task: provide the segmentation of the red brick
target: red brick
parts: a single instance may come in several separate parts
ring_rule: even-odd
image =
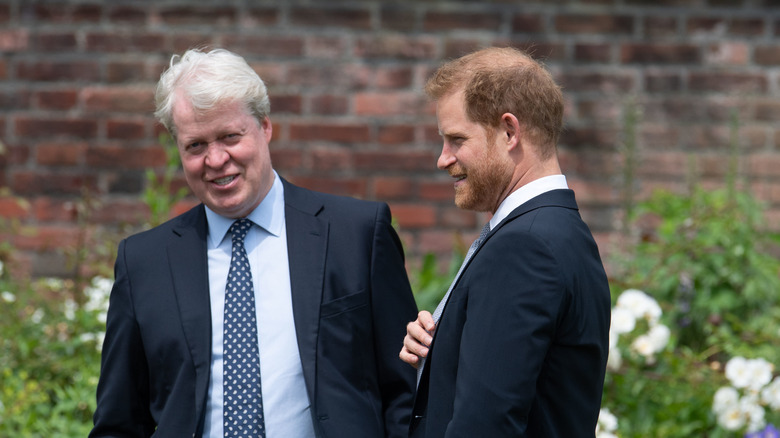
[[[45,142],[37,145],[35,161],[40,164],[48,166],[74,166],[83,163],[88,144],[84,142]]]
[[[387,200],[408,199],[414,197],[414,184],[413,180],[407,177],[378,177],[374,179],[374,189],[376,198],[382,200]]]
[[[91,4],[79,4],[74,7],[72,13],[71,12],[72,21],[76,23],[97,23],[100,21],[102,14],[102,7],[98,4],[93,5]]]
[[[134,167],[126,169],[124,168],[101,169],[101,187],[105,187],[108,195],[126,195],[130,194],[141,193],[146,186],[146,178],[144,172],[141,171],[142,167]],[[174,178],[171,185],[177,185],[178,180]],[[171,190],[172,193],[176,191]]]
[[[17,67],[17,75],[19,79],[44,82],[51,81],[63,81],[96,82],[100,79],[98,62],[88,61],[21,61]]]
[[[368,126],[361,124],[357,125],[335,124],[300,124],[294,123],[290,125],[290,139],[300,141],[334,142],[341,143],[363,143],[368,142],[370,138]]]
[[[10,29],[6,30],[0,30],[0,50],[4,52],[19,52],[27,50],[30,45],[30,40],[29,31],[26,29]]]
[[[678,20],[676,17],[666,16],[649,16],[644,19],[643,28],[648,37],[656,38],[671,37],[677,35],[677,26]]]
[[[419,232],[419,238],[414,252],[420,254],[426,254],[430,253],[438,255],[444,255],[449,256],[456,251],[455,244],[458,237],[457,232],[440,230],[425,230]],[[446,272],[446,264],[444,264],[439,272]],[[459,247],[458,252],[462,252]],[[461,237],[459,240],[462,241]]]
[[[411,67],[406,66],[392,67],[388,66],[379,69],[375,75],[375,85],[379,88],[387,88],[391,89],[396,88],[407,88],[413,85],[414,73]]]
[[[464,210],[452,205],[453,206],[442,208],[440,210],[440,224],[445,227],[450,227],[461,230],[474,228],[477,224],[477,213],[473,211]]]
[[[461,30],[465,29],[470,30],[484,29],[495,30],[501,25],[501,17],[499,13],[471,11],[473,12],[450,12],[428,11],[425,15],[423,21],[423,30],[428,31]]]
[[[197,31],[193,30],[189,31],[181,30],[173,34],[168,34],[166,37],[173,53],[182,54],[193,47],[206,49],[207,50],[218,46],[217,35],[203,30]],[[228,45],[229,43],[220,44],[219,46],[231,47],[231,50],[240,54],[243,54],[242,48],[238,47],[236,41],[230,41],[234,45]],[[164,66],[167,67],[169,58],[167,58]],[[160,73],[163,70],[159,69]]]
[[[75,223],[78,219],[79,211],[79,207],[78,203],[71,200],[65,200],[60,198],[45,196],[38,196],[32,199],[31,206],[33,215],[38,222],[66,222]]]
[[[355,45],[355,56],[371,59],[376,58],[413,59],[427,60],[435,57],[437,42],[435,38],[428,36],[417,36],[413,37],[395,34],[386,34],[378,36],[357,38]]]
[[[372,79],[372,74],[368,68],[356,65],[319,65],[294,65],[290,66],[287,73],[282,82],[289,85],[294,85],[304,87],[321,87],[325,84],[328,84],[328,90],[332,90],[336,88],[359,89],[367,87]]]
[[[365,116],[388,116],[407,115],[412,116],[431,115],[435,115],[435,105],[431,103],[419,92],[365,92],[361,93],[357,93],[354,98],[354,111],[356,115]]]
[[[759,73],[737,73],[715,72],[691,72],[688,79],[689,87],[692,91],[707,92],[750,93],[763,93],[767,91],[769,85],[767,77],[763,74]]]
[[[561,14],[554,17],[553,21],[555,29],[559,32],[566,33],[587,33],[610,34],[631,34],[634,28],[633,17],[625,15],[569,14]]]
[[[148,8],[136,7],[129,5],[120,5],[118,6],[110,6],[110,9],[108,13],[108,17],[111,22],[127,24],[136,24],[140,25],[146,23],[147,19],[147,12]]]
[[[356,179],[324,177],[297,176],[289,179],[292,182],[303,187],[322,192],[339,195],[356,197],[365,200],[367,192],[366,181],[362,179]]]
[[[0,5],[0,23],[7,23],[10,19],[11,15],[10,6],[9,4],[4,4]]]
[[[699,36],[708,34],[720,36],[725,28],[727,27],[726,19],[719,17],[693,17],[688,19],[685,25],[687,33]]]
[[[35,50],[43,52],[51,52],[74,51],[78,48],[78,43],[76,37],[73,33],[59,32],[55,33],[38,33],[34,39],[34,46]]]
[[[113,119],[106,122],[106,134],[108,139],[122,139],[124,140],[141,139],[145,137],[146,129],[146,122],[142,120],[137,120]]]
[[[106,81],[109,83],[116,83],[135,82],[141,80],[147,80],[158,79],[162,69],[156,74],[156,79],[146,73],[146,67],[142,62],[130,61],[116,61],[114,62],[108,62],[106,68]]]
[[[144,33],[140,32],[131,34],[121,34],[106,32],[95,32],[86,34],[86,50],[98,52],[124,53],[129,52],[139,52],[154,53],[164,49],[165,35],[161,33]]]
[[[124,169],[133,168],[145,168],[150,167],[163,166],[166,162],[165,152],[162,148],[155,146],[131,148],[111,145],[88,148],[86,157],[87,163],[91,168],[101,167],[104,168],[120,168]]]
[[[331,7],[299,6],[293,6],[289,13],[290,21],[293,25],[298,26],[325,28],[337,27],[342,28],[368,30],[371,26],[371,16],[370,11],[366,8]]]
[[[732,18],[730,26],[730,33],[734,35],[752,37],[759,37],[764,34],[766,26],[765,24],[765,20],[761,18]]]
[[[436,222],[436,210],[433,206],[426,205],[399,203],[394,203],[390,205],[393,218],[397,220],[400,227],[407,228],[423,228],[433,226]]]
[[[309,152],[311,157],[313,171],[318,173],[352,169],[353,167],[351,152],[343,147],[338,148],[332,147],[318,147],[311,148]]]
[[[277,7],[269,6],[253,6],[247,8],[246,14],[246,18],[248,18],[253,25],[260,25],[269,26],[277,24],[279,20],[280,12]]]
[[[433,201],[448,201],[454,203],[454,188],[452,180],[436,181],[424,181],[424,180],[419,183],[419,195],[422,200]],[[443,174],[443,171],[440,171],[432,166],[432,172],[439,172]]]
[[[355,167],[362,170],[392,170],[411,171],[428,170],[435,169],[436,158],[431,154],[426,152],[397,150],[392,152],[356,151],[354,157],[355,163]]]
[[[280,149],[274,149],[272,144],[271,151],[271,157],[274,168],[278,170],[297,169],[301,167],[303,162],[303,156],[302,152],[298,150]]]
[[[617,69],[610,73],[600,72],[566,72],[559,78],[559,82],[564,88],[570,92],[577,92],[581,91],[609,93],[626,93],[632,91],[636,85],[634,75],[629,72],[624,72]]]
[[[413,126],[405,125],[384,125],[378,127],[377,140],[380,144],[384,144],[391,145],[412,143],[415,138],[415,129]]]
[[[21,116],[16,118],[14,128],[16,135],[28,138],[39,138],[55,136],[62,136],[86,139],[95,138],[97,134],[97,124],[96,120],[82,119],[46,118],[38,116],[33,117]]]
[[[780,100],[773,98],[768,98],[764,99],[754,101],[755,111],[755,120],[774,123],[780,120]]]
[[[98,209],[91,214],[91,219],[102,224],[114,224],[141,223],[147,221],[150,215],[149,207],[139,199],[132,200],[124,199],[115,199],[108,202],[101,203]]]
[[[780,46],[759,46],[755,48],[754,58],[756,62],[761,65],[780,65]]]
[[[37,106],[42,109],[61,110],[65,110],[73,108],[77,102],[77,92],[74,90],[48,90],[46,91],[39,91],[34,93],[33,98],[37,103]]]
[[[682,87],[683,80],[679,72],[652,71],[647,71],[645,74],[645,89],[649,92],[653,92],[666,93],[680,91]]]
[[[577,44],[574,49],[575,53],[575,60],[586,63],[590,62],[605,63],[610,61],[611,55],[611,45],[607,44]]]
[[[74,248],[79,243],[82,232],[79,228],[72,225],[39,225],[35,227],[27,227],[21,232],[17,233],[13,239],[13,245],[18,249],[24,250],[51,251],[55,249],[70,248]]]
[[[643,123],[639,130],[639,141],[643,148],[656,151],[673,150],[679,147],[681,140],[680,127],[673,126],[668,123]]]
[[[152,87],[87,87],[81,91],[81,97],[87,110],[105,112],[109,111],[114,112],[133,112],[143,114],[151,114],[154,110],[154,106],[153,97],[154,91]]]
[[[539,14],[525,13],[519,13],[514,16],[512,20],[512,33],[540,33],[544,31],[544,17]]]
[[[590,126],[569,126],[563,131],[560,142],[572,148],[583,150],[584,149],[597,148],[606,150],[612,148],[617,144],[618,138],[618,133],[616,129],[610,128],[598,128]]]
[[[33,4],[31,2],[25,5],[23,16],[28,20],[36,22],[55,22],[64,23],[70,21],[71,17],[70,17],[68,5],[63,3],[49,3],[37,2]]]
[[[699,64],[701,60],[698,46],[688,44],[668,44],[630,43],[621,45],[621,62],[629,64]]]
[[[0,217],[7,219],[21,219],[27,216],[30,207],[29,202],[22,198],[18,198],[5,195],[0,196]]]
[[[304,39],[299,36],[262,36],[241,35],[237,36],[226,36],[223,38],[225,46],[245,57],[256,56],[281,56],[300,57],[304,55]]]
[[[227,6],[198,6],[189,5],[185,6],[160,6],[159,16],[166,25],[204,25],[210,27],[222,27],[236,24],[237,16],[237,12],[235,8]]]
[[[380,12],[380,16],[381,28],[388,30],[401,31],[409,31],[415,29],[417,26],[417,18],[414,10],[410,8],[393,4],[382,4]]]
[[[44,172],[20,171],[14,173],[11,188],[15,193],[22,196],[26,196],[45,193],[47,195],[80,195],[85,188],[97,193],[97,181],[94,175],[84,175],[83,173],[73,174],[67,174],[63,172]]]
[[[310,97],[310,109],[312,114],[329,115],[344,115],[348,113],[349,105],[347,98],[345,96],[337,95],[319,95]]]
[[[478,38],[465,39],[461,38],[448,38],[445,43],[443,58],[446,59],[454,59],[480,49],[484,47],[484,42]],[[426,75],[428,78],[430,75]]]
[[[305,41],[305,49],[306,57],[311,58],[320,58],[327,59],[328,61],[342,57],[347,50],[349,44],[343,36],[325,36],[319,34],[308,36]]]
[[[778,169],[780,169],[780,155],[776,154],[762,153],[757,153],[749,156],[746,160],[748,172],[755,177],[778,177]]]
[[[704,60],[707,64],[722,65],[747,65],[749,61],[750,51],[748,44],[742,43],[719,43],[717,44],[712,44],[705,50]]]
[[[567,183],[571,189],[575,192],[579,205],[613,205],[619,202],[619,194],[614,185],[609,181],[595,181],[578,178],[568,178]]]

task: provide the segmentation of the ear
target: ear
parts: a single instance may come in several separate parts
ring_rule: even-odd
[[[500,127],[499,126],[500,132],[504,137],[507,146],[507,150],[511,151],[521,146],[521,139],[520,137],[521,133],[518,119],[512,113],[504,113],[501,118]]]
[[[267,116],[261,121],[260,126],[261,130],[265,136],[267,142],[270,142],[272,138],[273,134],[272,122],[271,122],[269,117]]]

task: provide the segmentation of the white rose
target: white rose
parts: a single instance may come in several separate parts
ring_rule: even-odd
[[[717,390],[713,398],[713,411],[717,414],[724,412],[728,408],[738,405],[739,401],[739,395],[737,390],[729,385],[725,387],[722,387]]]
[[[611,321],[611,331],[618,335],[631,332],[635,327],[635,317],[632,311],[625,308],[617,307],[612,310]]]

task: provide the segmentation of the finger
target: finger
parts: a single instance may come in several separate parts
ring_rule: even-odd
[[[424,346],[430,346],[432,339],[431,334],[420,325],[417,320],[408,324],[407,325],[407,338],[411,338],[415,343],[420,344]],[[405,337],[405,345],[407,343]]]
[[[412,335],[407,334],[404,339],[403,346],[410,354],[416,355],[420,357],[426,357],[428,353],[428,347],[422,344],[416,339],[411,336]]]
[[[416,368],[420,367],[419,366],[420,360],[418,356],[409,352],[405,347],[401,349],[399,354],[399,358],[404,362]]]
[[[435,329],[436,325],[430,312],[423,310],[418,313],[418,317],[417,321],[427,332],[432,333]]]

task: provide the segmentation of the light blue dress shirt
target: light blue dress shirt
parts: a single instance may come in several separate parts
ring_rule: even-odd
[[[269,192],[260,204],[248,217],[254,224],[245,238],[245,246],[252,271],[257,315],[264,417],[267,438],[315,437],[309,402],[305,385],[293,317],[284,208],[284,190],[280,179],[274,171],[274,182]],[[223,317],[225,293],[232,248],[231,237],[226,234],[234,219],[225,218],[206,208],[208,227],[208,261],[212,330],[212,361],[203,437],[223,438]]]

